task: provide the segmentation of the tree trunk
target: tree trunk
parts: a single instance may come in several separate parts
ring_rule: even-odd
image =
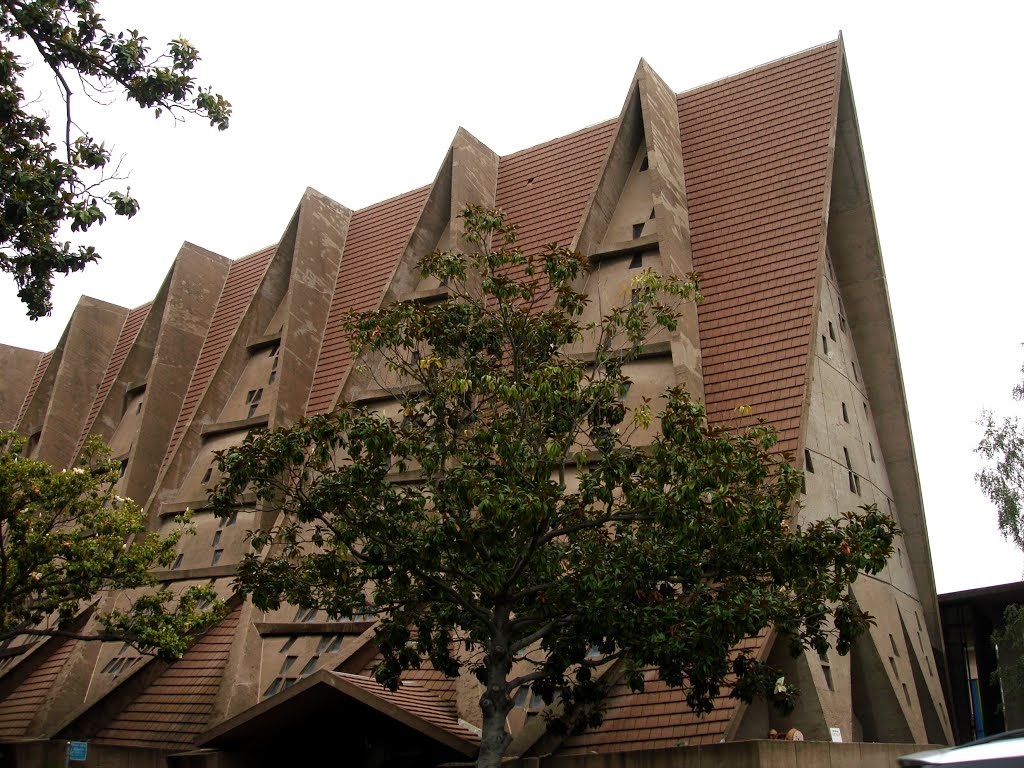
[[[492,640],[489,652],[484,660],[486,675],[487,687],[480,699],[480,704],[483,717],[481,739],[476,768],[499,768],[506,749],[513,739],[506,729],[506,718],[512,707],[512,702],[507,689],[508,676],[511,671],[511,657],[507,650],[508,645],[505,637],[496,636]]]

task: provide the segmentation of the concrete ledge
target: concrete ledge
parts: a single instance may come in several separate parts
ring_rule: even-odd
[[[285,623],[255,622],[254,626],[261,637],[303,635],[322,635],[326,634],[349,635],[360,635],[374,624],[374,619],[366,621],[312,622],[308,623]]]
[[[227,564],[200,568],[152,571],[152,577],[161,582],[172,582],[199,579],[205,579],[237,575],[237,564]]]
[[[250,339],[246,346],[248,352],[253,353],[263,349],[268,348],[281,341],[281,333],[274,333],[255,337]]]
[[[659,247],[659,235],[655,233],[632,240],[614,243],[607,247],[598,250],[590,254],[589,259],[593,263],[609,259],[633,254],[638,252],[656,249]]]
[[[258,427],[266,427],[269,422],[269,414],[263,414],[254,416],[250,418],[232,421],[207,424],[203,426],[200,433],[203,439],[222,434],[232,432],[246,430]]]

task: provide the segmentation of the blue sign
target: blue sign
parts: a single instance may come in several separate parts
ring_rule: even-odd
[[[87,758],[88,742],[82,741],[70,741],[68,748],[68,756],[70,761],[84,762]]]

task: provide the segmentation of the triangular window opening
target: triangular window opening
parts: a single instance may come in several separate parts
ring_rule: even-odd
[[[639,168],[639,172],[646,172],[649,168],[649,159],[647,154],[645,154]]]

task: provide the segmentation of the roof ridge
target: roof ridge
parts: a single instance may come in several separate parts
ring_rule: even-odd
[[[791,62],[797,59],[826,49],[838,45],[839,37],[833,40],[806,48],[800,51],[777,58],[733,73],[678,92],[676,97],[685,96],[747,76],[755,72]]]

